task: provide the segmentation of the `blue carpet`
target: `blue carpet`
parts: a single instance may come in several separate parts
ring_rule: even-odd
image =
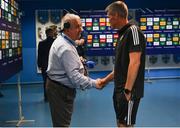
[[[145,83],[145,95],[141,102],[138,113],[136,127],[180,127],[180,110],[179,112],[180,104],[180,92],[179,94],[180,86],[180,79],[169,79],[167,80],[153,80],[152,83]],[[74,107],[74,112],[72,118],[71,126],[76,127],[116,127],[115,115],[113,107],[112,99],[113,87],[113,82],[110,82],[103,90],[99,90],[93,89],[82,91],[78,89]],[[48,104],[43,101],[43,84],[34,84],[32,85],[21,85],[22,89],[22,105],[23,115],[25,118],[25,120],[36,120],[32,123],[24,123],[20,126],[41,127],[48,127],[52,126],[50,113]],[[5,96],[0,98],[0,127],[9,126],[15,126],[15,123],[6,123],[6,121],[19,119],[17,86],[13,85],[2,85],[1,90],[4,95]],[[105,76],[107,74],[95,74],[90,74],[93,78]]]

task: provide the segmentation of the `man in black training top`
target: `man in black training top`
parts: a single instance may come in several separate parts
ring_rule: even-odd
[[[118,33],[119,37],[118,42],[116,49],[115,56],[115,63],[114,70],[104,78],[101,81],[105,84],[107,84],[110,80],[114,79],[114,84],[115,84],[113,97],[114,107],[116,114],[117,123],[118,127],[130,127],[134,125],[135,124],[137,112],[140,100],[143,96],[144,90],[144,81],[145,59],[145,47],[146,41],[144,35],[141,31],[136,25],[132,24],[128,21],[128,9],[125,3],[121,1],[116,1],[109,5],[106,9],[107,15],[112,29],[118,29]]]

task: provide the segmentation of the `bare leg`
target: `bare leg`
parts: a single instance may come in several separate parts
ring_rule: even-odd
[[[124,128],[128,126],[124,123],[119,123],[119,120],[117,118],[117,124],[118,128],[122,127],[120,128],[124,127]]]
[[[117,124],[118,128],[123,128],[127,127],[132,128],[135,126],[133,125],[131,125],[127,126],[127,125],[124,121],[124,123],[121,122],[120,124],[118,119],[117,118]]]

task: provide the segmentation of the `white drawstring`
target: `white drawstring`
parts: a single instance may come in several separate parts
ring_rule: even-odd
[[[131,120],[132,110],[134,102],[131,100],[129,100],[128,103],[128,114],[127,121],[127,125],[131,125]]]

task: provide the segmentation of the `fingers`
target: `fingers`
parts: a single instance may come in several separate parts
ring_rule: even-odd
[[[101,80],[100,79],[96,79],[96,87],[97,89],[101,89],[102,88],[101,85]]]
[[[104,88],[107,83],[105,79],[101,78],[103,79],[98,78],[97,80],[96,78],[96,87],[97,89],[101,89]]]
[[[126,94],[125,92],[125,96],[128,102],[131,98],[131,92],[130,94]]]

